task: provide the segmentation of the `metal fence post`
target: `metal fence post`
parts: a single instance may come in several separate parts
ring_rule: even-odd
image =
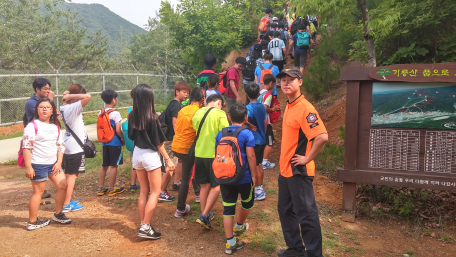
[[[102,78],[102,83],[103,83],[102,87],[102,91],[105,91],[105,74],[104,70],[99,62],[100,69],[102,70],[102,75],[103,73]],[[103,108],[107,107],[106,106],[106,103],[103,102]]]
[[[136,74],[139,74],[139,72],[135,67],[133,64],[131,64],[134,69],[136,73]],[[137,80],[136,85],[140,84],[139,83],[139,76],[137,75],[136,78]]]
[[[166,105],[167,91],[168,91],[167,86],[167,73],[164,73],[164,100],[163,104]]]

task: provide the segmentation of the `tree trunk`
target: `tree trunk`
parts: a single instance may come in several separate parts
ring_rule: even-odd
[[[370,27],[369,29],[368,24],[369,20],[370,22],[368,9],[366,4],[366,0],[357,0],[357,3],[358,7],[362,14],[363,27],[364,31],[364,37],[367,45],[368,57],[368,63],[369,67],[376,67],[376,58],[375,47],[373,37],[369,32],[370,32]]]

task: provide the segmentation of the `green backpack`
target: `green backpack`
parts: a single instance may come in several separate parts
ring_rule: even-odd
[[[302,32],[298,32],[297,35],[297,41],[296,45],[301,49],[308,49],[310,42],[310,37],[308,32],[306,31]]]

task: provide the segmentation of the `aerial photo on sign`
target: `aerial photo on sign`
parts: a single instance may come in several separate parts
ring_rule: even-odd
[[[447,83],[413,83],[401,82],[395,83],[373,82],[372,105],[371,126],[378,127],[416,128],[431,129],[456,129],[456,85]]]

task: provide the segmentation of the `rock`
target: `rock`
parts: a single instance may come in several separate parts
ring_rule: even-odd
[[[431,234],[431,237],[435,237],[436,236],[434,232]]]
[[[403,257],[409,257],[409,254],[403,254]]]

